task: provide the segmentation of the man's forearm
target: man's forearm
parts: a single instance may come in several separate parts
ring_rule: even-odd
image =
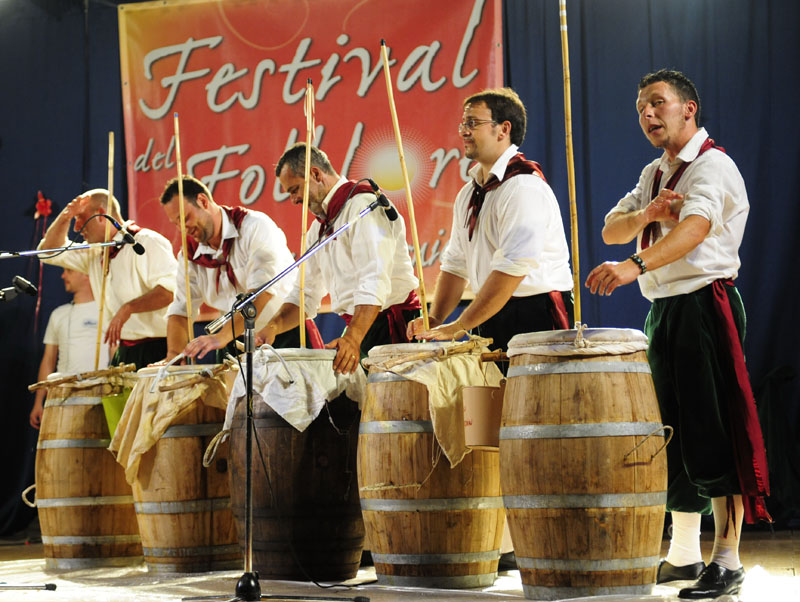
[[[463,328],[470,329],[482,324],[502,309],[510,299],[524,277],[513,276],[499,271],[492,271],[474,299],[459,317],[459,321]]]
[[[173,301],[173,293],[160,285],[158,285],[139,297],[127,302],[126,304],[131,313],[139,313],[157,310],[167,306]]]
[[[437,281],[434,294],[434,299],[429,314],[430,321],[432,322],[431,326],[435,326],[441,324],[455,309],[460,301],[466,287],[467,281],[460,277],[445,271],[440,271]]]
[[[625,244],[633,240],[644,228],[647,224],[644,214],[644,210],[638,210],[633,212],[624,214],[613,214],[603,228],[602,233],[603,241],[607,244]]]

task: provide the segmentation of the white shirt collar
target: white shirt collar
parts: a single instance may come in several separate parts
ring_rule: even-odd
[[[697,157],[700,149],[707,138],[708,134],[704,127],[699,129],[677,154],[675,161],[671,162],[665,150],[661,158],[661,165],[666,166],[675,165],[678,161],[683,162],[689,162],[694,161]]]
[[[224,241],[228,239],[239,238],[239,233],[229,218],[226,211],[220,207],[222,226],[222,236],[219,249],[215,249],[205,243],[199,243],[196,251],[193,257],[196,258],[201,255],[208,254],[215,258],[221,254]]]
[[[518,146],[512,143],[497,159],[490,170],[490,175],[494,174],[499,181],[502,182],[505,174],[505,171],[509,161],[518,153]],[[479,181],[481,167],[480,164],[475,164],[469,171],[470,177],[482,187],[485,183]]]
[[[338,181],[337,181],[328,193],[322,203],[322,209],[327,216],[327,208],[332,198],[337,190],[344,184],[348,181],[345,177],[341,176]]]

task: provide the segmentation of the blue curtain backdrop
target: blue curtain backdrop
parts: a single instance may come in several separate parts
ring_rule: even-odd
[[[794,105],[800,93],[796,75],[800,69],[800,2],[785,0],[568,0],[570,64],[581,270],[583,278],[598,262],[628,257],[633,247],[605,247],[600,236],[604,215],[614,202],[633,187],[644,164],[658,155],[640,132],[634,108],[637,81],[644,73],[663,67],[679,68],[696,81],[701,97],[704,126],[735,160],[747,183],[751,206],[738,283],[748,311],[747,358],[754,386],[771,392],[769,429],[797,434],[800,396],[797,380],[787,384],[769,374],[783,365],[789,372],[799,367],[792,307],[796,295],[800,246],[795,231],[800,224],[798,122]],[[0,173],[3,185],[0,194],[0,250],[28,249],[37,238],[32,215],[38,189],[61,208],[82,189],[106,185],[107,131],[116,131],[115,189],[125,207],[126,199],[117,17],[117,0],[0,0]],[[563,81],[557,0],[505,0],[504,7],[505,81],[519,92],[529,111],[529,126],[523,152],[540,162],[562,205],[565,222],[569,221],[564,132]],[[0,304],[3,344],[0,353],[0,375],[4,387],[0,485],[0,534],[17,530],[33,516],[19,501],[19,491],[32,482],[36,432],[27,425],[32,396],[25,387],[36,380],[44,324],[52,308],[68,300],[56,268],[44,267],[44,297],[36,325],[33,297]],[[582,293],[583,321],[594,327],[642,327],[648,306],[634,284],[601,299]],[[16,273],[37,281],[38,262],[26,259],[0,260],[0,287],[7,286]],[[797,437],[788,436],[782,457],[798,459]],[[460,107],[453,107],[454,119],[460,115]]]

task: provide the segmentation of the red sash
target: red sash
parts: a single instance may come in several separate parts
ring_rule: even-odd
[[[551,303],[550,312],[554,325],[554,330],[559,329],[569,330],[571,327],[568,320],[568,315],[561,292],[557,291],[552,291],[548,293]]]
[[[475,180],[473,180],[473,188],[467,209],[467,214],[465,222],[465,226],[469,228],[469,240],[471,241],[480,211],[484,202],[486,193],[500,186],[500,184],[517,175],[534,173],[547,182],[538,163],[532,161],[526,160],[522,153],[517,153],[508,162],[502,181],[498,180],[494,174],[491,174],[483,187],[479,186]]]
[[[324,220],[319,217],[316,218],[320,225],[318,238],[322,238],[327,229],[333,222],[349,198],[354,195],[358,194],[374,192],[371,186],[366,183],[361,183],[357,184],[352,181],[348,181],[337,189],[330,201],[326,210],[326,217]]]
[[[421,309],[421,304],[415,290],[411,290],[408,296],[404,302],[393,305],[382,311],[376,316],[376,320],[382,316],[386,316],[388,320],[390,335],[392,343],[409,343],[406,333],[407,324],[402,311]],[[342,314],[342,317],[348,327],[352,319],[352,314]]]
[[[745,363],[744,355],[725,286],[734,284],[731,280],[717,280],[712,284],[714,304],[721,328],[721,346],[730,352],[726,354],[731,363],[730,368],[735,375],[729,409],[733,450],[743,499],[745,520],[750,524],[760,520],[771,521],[763,497],[769,494],[768,468],[764,443],[750,382]]]
[[[644,229],[642,237],[641,248],[646,249],[660,237],[661,229],[658,222],[650,222]],[[688,161],[681,164],[670,178],[665,186],[667,189],[674,190],[677,183],[687,168],[694,161]],[[708,150],[714,148],[724,153],[726,149],[715,145],[714,140],[709,137],[705,140],[700,149],[695,160]],[[659,167],[655,175],[651,192],[651,200],[656,198],[660,191],[660,184],[663,173]]]
[[[224,267],[231,283],[236,288],[238,284],[234,271],[228,260],[229,255],[236,238],[225,239],[222,244],[222,260],[213,258],[210,254],[202,254],[195,258],[195,254],[199,245],[193,238],[187,236],[187,253],[189,260],[198,265],[208,268],[218,268],[216,279],[216,289],[219,293],[219,283],[221,272]],[[241,225],[249,210],[242,207],[235,207],[221,206],[231,221],[238,232]]]

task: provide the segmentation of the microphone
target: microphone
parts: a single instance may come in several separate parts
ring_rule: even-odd
[[[108,219],[117,230],[122,234],[124,243],[131,245],[135,253],[142,256],[145,252],[145,249],[141,243],[136,242],[134,236],[123,226],[111,217],[105,214],[100,214]]]
[[[17,275],[12,278],[12,283],[14,287],[19,293],[23,293],[32,296],[36,296],[38,292],[37,287],[27,280],[20,276]]]
[[[376,194],[379,205],[383,208],[387,218],[390,221],[394,221],[398,219],[398,212],[383,193],[380,188],[374,180],[367,178],[367,181],[373,189],[374,193]]]

